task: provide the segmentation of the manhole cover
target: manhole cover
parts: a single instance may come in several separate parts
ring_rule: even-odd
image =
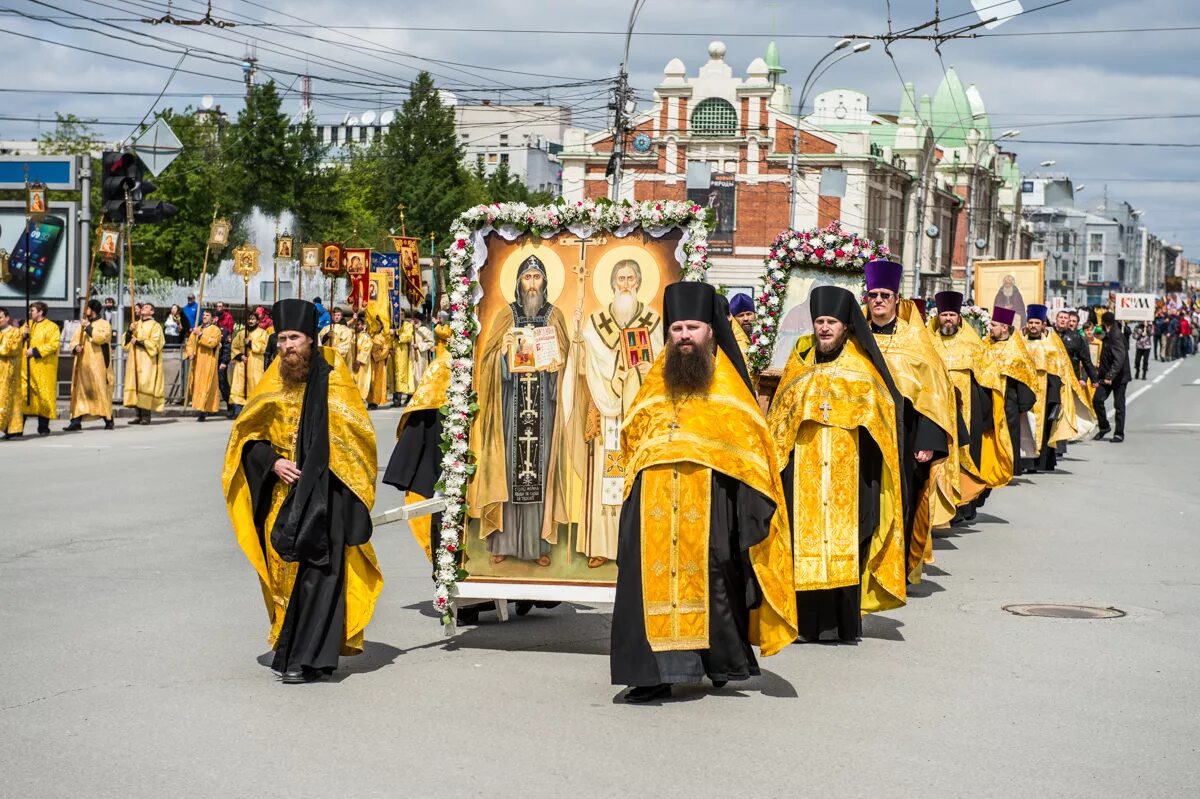
[[[1125,611],[1112,607],[1099,607],[1076,605],[1038,604],[1016,604],[1003,606],[1004,610],[1015,615],[1041,617],[1071,619],[1103,619],[1120,618],[1127,615]]]

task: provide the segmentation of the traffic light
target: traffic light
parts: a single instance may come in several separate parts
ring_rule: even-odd
[[[145,198],[157,188],[154,184],[146,178],[147,168],[135,153],[104,152],[102,158],[102,195],[103,217],[105,222],[120,223],[127,221],[126,192],[132,205],[133,213],[132,223],[153,224],[163,222],[176,214],[178,209],[174,205],[161,201],[150,201]]]

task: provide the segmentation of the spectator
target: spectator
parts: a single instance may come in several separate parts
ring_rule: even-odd
[[[116,302],[114,297],[107,297],[104,299],[103,310],[103,314],[105,321],[109,323],[110,327],[115,325],[116,317]]]
[[[1103,343],[1098,365],[1100,383],[1096,388],[1093,405],[1099,428],[1097,439],[1103,439],[1111,430],[1113,434],[1112,443],[1124,442],[1125,403],[1126,386],[1132,377],[1125,338],[1117,327],[1113,313],[1102,317]],[[1115,431],[1110,427],[1105,411],[1105,401],[1110,393],[1114,398]]]
[[[217,302],[216,307],[215,322],[222,330],[225,336],[231,338],[233,333],[234,325],[233,315],[228,309],[223,302]]]
[[[1179,339],[1179,357],[1186,357],[1192,355],[1192,334],[1191,323],[1186,311],[1182,311],[1179,316],[1179,324],[1180,326]]]
[[[323,306],[321,297],[315,297],[313,301],[318,313],[318,330],[322,329],[330,324],[331,318],[329,311]]]
[[[1148,366],[1153,337],[1151,331],[1153,325],[1142,322],[1136,327],[1134,336],[1135,350],[1135,379],[1147,379]]]
[[[1164,360],[1163,353],[1163,340],[1165,336],[1166,328],[1166,320],[1165,313],[1160,309],[1156,314],[1153,325],[1154,358],[1158,361]]]
[[[195,327],[197,318],[198,308],[194,294],[188,294],[186,303],[182,310],[184,315],[188,321],[188,326],[189,330]]]
[[[163,328],[165,339],[167,344],[177,346],[182,343],[185,331],[184,329],[185,325],[181,309],[179,305],[175,304],[171,306],[163,324]]]

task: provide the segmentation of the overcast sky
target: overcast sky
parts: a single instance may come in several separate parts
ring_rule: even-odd
[[[465,100],[484,97],[512,100],[532,95],[503,87],[553,86],[537,93],[545,99],[573,106],[580,126],[601,128],[607,118],[605,84],[588,83],[615,76],[621,56],[630,0],[621,3],[536,0],[430,2],[426,0],[216,0],[213,17],[244,24],[225,29],[148,25],[135,20],[164,16],[167,0],[12,0],[4,5],[40,21],[0,11],[0,44],[9,55],[0,90],[50,90],[45,93],[0,91],[0,139],[34,138],[40,126],[14,117],[52,118],[56,111],[96,120],[103,136],[119,140],[147,112],[180,56],[181,45],[191,49],[158,107],[196,105],[208,93],[228,112],[240,108],[242,54],[255,42],[263,80],[272,75],[290,91],[285,106],[293,114],[299,106],[299,72],[314,75],[315,109],[323,123],[340,122],[347,112],[393,107],[404,97],[401,88],[422,67]],[[1010,143],[1025,173],[1037,172],[1045,159],[1086,186],[1076,204],[1092,207],[1107,193],[1111,205],[1125,199],[1141,210],[1152,233],[1185,246],[1185,256],[1200,258],[1200,147],[1089,146],[1078,142],[1200,144],[1200,90],[1200,3],[1195,0],[1071,0],[1012,19],[985,38],[945,42],[941,57],[981,91],[996,133],[1018,127],[1022,136]],[[727,59],[737,75],[776,38],[789,81],[796,85],[841,34],[884,34],[888,29],[886,0],[690,0],[648,0],[637,24],[630,57],[632,82],[645,103],[671,57],[680,57],[692,75],[706,59],[706,43],[719,37],[728,45]],[[895,112],[901,93],[901,81],[878,41],[869,52],[849,58],[826,74],[816,91],[844,85],[868,92],[873,112]],[[943,71],[931,41],[900,41],[891,46],[900,74],[922,93],[934,93]],[[934,0],[892,0],[896,30],[932,19]],[[947,28],[976,20],[969,0],[941,0]],[[205,12],[201,0],[175,1],[174,16],[195,19]],[[1166,30],[1088,35],[1068,32],[1135,28]],[[152,64],[124,63],[95,52],[117,53]],[[143,92],[145,96],[75,94],[69,92]],[[1027,11],[1055,0],[1021,0]],[[246,25],[255,22],[313,26],[287,28]],[[1110,117],[1155,117],[1124,121],[1086,122]],[[21,37],[35,37],[67,44],[60,46]]]

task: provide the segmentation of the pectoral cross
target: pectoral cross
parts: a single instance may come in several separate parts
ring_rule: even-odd
[[[677,420],[673,420],[668,424],[669,432],[669,441],[673,441],[673,437],[676,430],[680,429],[680,425]]]
[[[524,406],[520,412],[522,419],[529,417],[536,419],[538,415],[538,409],[534,403],[534,395],[533,384],[537,379],[537,374],[533,373],[525,373],[520,376],[519,380],[521,384],[522,394],[524,402]]]
[[[579,259],[577,265],[571,269],[577,278],[577,290],[575,320],[577,324],[581,321],[585,294],[585,282],[589,273],[586,263],[586,252],[589,244],[604,245],[608,240],[604,237],[579,237],[562,239],[559,243],[564,246],[579,244]]]
[[[523,452],[522,471],[518,474],[518,478],[525,479],[531,479],[537,476],[536,472],[533,468],[531,453],[533,445],[537,443],[539,439],[533,435],[532,428],[526,428],[523,435],[518,438],[518,442],[523,445]]]
[[[829,412],[832,408],[832,406],[826,398],[820,406],[818,406],[822,412],[822,423],[828,423],[829,419]]]

